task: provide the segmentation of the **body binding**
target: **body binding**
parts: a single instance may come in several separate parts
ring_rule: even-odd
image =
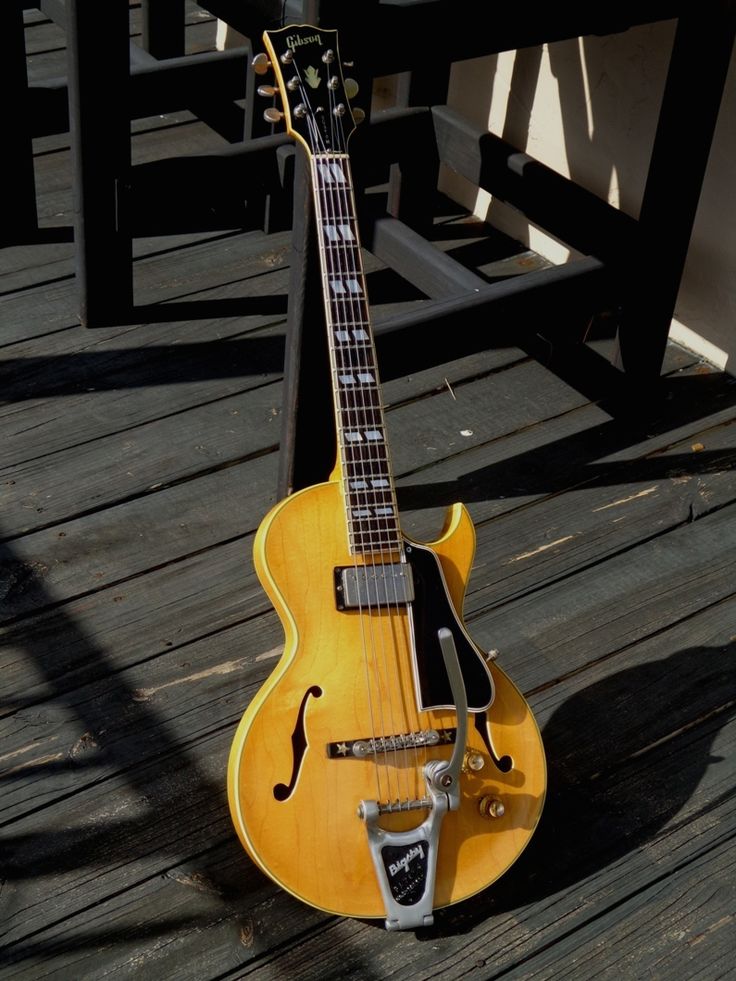
[[[286,647],[277,665],[244,714],[233,742],[228,772],[228,793],[232,817],[242,844],[259,867],[294,896],[332,914],[381,918],[385,913],[368,846],[364,823],[355,813],[360,800],[423,796],[423,762],[451,756],[451,745],[384,755],[380,760],[330,757],[326,747],[369,736],[388,737],[408,731],[451,731],[457,722],[453,707],[425,711],[418,709],[407,612],[340,612],[335,605],[333,569],[372,557],[349,555],[340,483],[333,481],[305,489],[277,504],[261,523],[254,546],[255,569],[284,626]],[[486,734],[470,720],[466,750],[484,756],[484,769],[462,773],[461,808],[446,815],[440,836],[434,902],[435,909],[463,899],[485,888],[512,864],[529,841],[542,809],[545,790],[545,761],[538,729],[524,698],[495,663],[488,665],[495,693]],[[450,507],[441,537],[426,546],[437,557],[450,602],[461,630],[462,603],[474,553],[474,529],[464,506]],[[384,814],[380,824],[390,830],[406,830],[421,823],[421,813]],[[494,820],[481,815],[481,800],[502,799],[506,814]],[[489,743],[498,757],[509,756],[514,765],[504,773],[487,753]]]

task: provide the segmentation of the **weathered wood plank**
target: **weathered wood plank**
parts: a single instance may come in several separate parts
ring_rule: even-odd
[[[593,658],[606,656],[718,602],[731,594],[736,575],[730,540],[736,505],[732,504],[697,521],[680,526],[665,535],[653,537],[634,548],[627,549],[600,564],[578,570],[541,589],[495,608],[493,587],[482,598],[476,593],[467,617],[472,633],[482,646],[502,650],[504,662],[512,665],[515,681],[527,690],[537,684],[540,659],[556,659],[563,652],[566,671],[574,672]]]
[[[143,497],[14,540],[6,574],[7,592],[3,619],[29,613],[41,604],[60,601],[140,573],[159,564],[214,545],[253,529],[271,501],[275,486],[268,483],[274,465],[270,458],[261,457],[247,464],[238,464]],[[478,440],[502,434],[505,427],[518,428],[534,418],[550,400],[544,393],[553,390],[558,400],[564,394],[575,404],[581,397],[569,390],[534,363],[523,362],[497,376],[497,387],[510,393],[518,384],[536,386],[537,397],[514,405],[509,418],[487,416],[485,379],[468,382],[460,410],[452,399],[437,412],[437,424],[424,429],[418,420],[411,425],[411,411],[415,404],[398,407],[395,413],[410,417],[399,430],[401,441],[393,440],[393,452],[399,464],[413,466],[443,457],[448,447],[464,439],[460,433],[469,416],[469,409],[475,412]],[[83,428],[94,408],[94,401],[82,395],[79,401],[91,407],[79,420]],[[134,405],[139,412],[146,401],[139,396]],[[432,432],[432,446],[423,441],[423,434]],[[136,351],[146,371],[150,362]],[[63,419],[57,419],[57,431],[64,433]],[[17,432],[21,445],[25,445],[25,432]],[[248,487],[247,512],[244,501]]]
[[[0,468],[0,481],[6,506],[1,535],[10,537],[114,504],[157,488],[274,448],[280,437],[282,393],[281,382],[269,382],[266,376],[252,380],[249,388],[243,378],[240,391],[233,395],[189,407],[181,406],[177,412],[21,463]],[[439,387],[457,384],[522,359],[522,353],[508,349],[480,353],[447,366],[441,366],[386,385],[384,398],[404,402],[433,394]],[[173,408],[167,401],[160,409],[170,414]]]
[[[35,855],[35,873],[54,876],[62,917],[39,937],[32,937],[33,907],[24,905],[19,954],[60,959],[72,952],[97,965],[143,957],[189,960],[204,931],[210,939],[206,946],[227,964],[253,962],[267,977],[302,972],[304,964],[320,963],[320,977],[360,977],[364,962],[400,971],[411,964],[414,976],[460,977],[470,950],[490,977],[553,948],[564,923],[563,941],[572,928],[595,932],[603,911],[646,901],[653,910],[666,910],[669,895],[660,884],[670,876],[697,883],[702,858],[712,857],[708,873],[717,876],[724,863],[718,850],[736,820],[731,793],[734,767],[707,766],[714,754],[731,761],[736,729],[714,712],[734,687],[733,633],[736,622],[736,601],[731,601],[622,654],[545,691],[543,704],[537,705],[554,771],[546,819],[525,856],[500,884],[472,903],[441,913],[422,953],[411,935],[388,935],[354,921],[327,921],[320,931],[320,918],[277,892],[262,901],[264,882],[225,843],[212,854],[210,844],[225,832],[208,807],[200,813],[210,849],[198,850],[164,877],[154,875],[149,862],[165,859],[194,836],[186,807],[178,831],[159,804],[172,785],[147,786],[146,799],[157,817],[123,806],[124,790],[115,819],[109,805],[117,781],[102,796],[92,787],[84,824],[72,836],[26,831],[10,872],[23,878],[24,854]],[[112,839],[93,833],[96,813],[105,821],[118,820],[120,833],[112,838],[130,853],[132,827],[140,829],[128,861],[116,866],[108,883],[107,918],[118,930],[100,933],[87,905],[74,912],[83,895],[72,883],[84,884],[84,897],[100,896],[99,864]],[[175,943],[163,945],[158,930],[142,941],[134,926],[143,909]],[[201,748],[203,769],[226,752],[208,742]],[[212,672],[197,683],[221,687],[228,674]],[[47,816],[41,811],[27,820],[42,829]],[[219,707],[222,693],[210,692],[204,703]],[[130,865],[149,867],[135,883]],[[146,763],[127,779],[145,781]],[[143,833],[159,837],[159,857]],[[273,916],[274,894],[282,915]],[[168,691],[184,691],[186,681]],[[192,707],[203,699],[184,700]]]

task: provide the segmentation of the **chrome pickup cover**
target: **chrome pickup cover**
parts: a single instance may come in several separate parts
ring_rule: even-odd
[[[336,607],[340,610],[360,609],[406,605],[414,600],[414,587],[411,566],[407,563],[379,563],[335,568]]]

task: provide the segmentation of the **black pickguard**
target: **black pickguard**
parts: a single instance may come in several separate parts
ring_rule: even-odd
[[[483,711],[493,699],[493,686],[487,669],[480,654],[467,637],[449,597],[438,557],[431,549],[407,542],[406,551],[407,561],[411,564],[414,581],[415,598],[412,604],[417,656],[417,668],[422,710],[455,704],[438,640],[438,630],[444,626],[452,632],[465,685],[469,711]]]

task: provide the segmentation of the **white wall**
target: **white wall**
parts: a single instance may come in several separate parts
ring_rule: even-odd
[[[577,39],[460,63],[453,68],[450,102],[459,112],[632,215],[638,216],[674,32],[673,21],[635,28],[618,35]],[[736,76],[732,65],[679,296],[672,335],[722,367],[730,353],[729,370],[736,372],[736,197],[734,185],[734,150],[736,146]],[[455,175],[445,174],[443,188],[469,208],[557,263],[567,260],[569,251],[508,207],[471,187]],[[687,114],[698,109],[683,106],[683,138],[687,138]]]

